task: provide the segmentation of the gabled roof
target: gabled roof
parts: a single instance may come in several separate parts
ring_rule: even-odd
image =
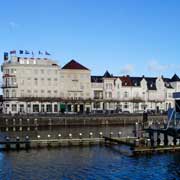
[[[91,82],[98,83],[102,83],[103,81],[103,77],[101,76],[91,76]]]
[[[180,81],[180,79],[175,73],[174,75],[171,79],[172,82]]]
[[[67,69],[80,70],[90,70],[76,61],[75,60],[71,60],[71,61],[67,63],[67,64],[62,67],[62,69]]]
[[[107,70],[106,71],[103,76],[105,78],[111,78],[112,76]]]

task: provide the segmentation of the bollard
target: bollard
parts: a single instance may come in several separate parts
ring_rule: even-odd
[[[41,136],[39,135],[37,135],[37,137],[39,140]]]
[[[113,132],[110,132],[110,139],[113,135]]]
[[[135,139],[135,146],[138,147],[139,145],[139,139]]]
[[[118,137],[121,137],[122,132],[120,130],[118,133]]]
[[[29,136],[26,136],[25,139],[25,148],[26,150],[30,149],[30,145]]]
[[[138,134],[139,129],[139,125],[137,121],[135,124],[135,137],[139,137],[139,132]]]
[[[147,146],[150,147],[151,146],[149,137],[147,140]]]
[[[93,133],[91,131],[89,134],[90,139],[91,138],[93,137]]]
[[[7,135],[6,137],[6,149],[9,150],[10,148],[10,142],[9,144],[10,139]]]
[[[102,138],[103,134],[102,132],[99,132],[99,137]]]
[[[82,136],[82,133],[79,133],[79,137],[81,140]]]
[[[61,138],[61,134],[58,134],[58,138]]]
[[[18,135],[16,138],[16,149],[19,150],[20,148],[20,142],[19,144],[20,139]]]

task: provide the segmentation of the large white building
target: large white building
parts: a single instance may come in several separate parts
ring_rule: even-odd
[[[103,112],[118,111],[136,112],[145,110],[160,111],[165,111],[170,107],[174,107],[174,101],[172,97],[173,92],[180,91],[180,78],[176,74],[172,78],[156,77],[148,77],[112,76],[107,70],[103,76],[91,76],[91,71],[74,60],[69,61],[62,69],[55,61],[44,58],[25,58],[13,56],[10,60],[6,61],[2,64],[3,80],[2,88],[3,90],[3,112],[8,114],[25,113],[44,113],[75,112],[92,112],[99,111]]]

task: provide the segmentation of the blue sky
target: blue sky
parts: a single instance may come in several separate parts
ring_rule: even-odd
[[[0,0],[0,44],[1,64],[3,61],[3,52],[17,49],[34,51],[36,57],[39,50],[45,51],[46,50],[52,54],[51,58],[56,59],[61,66],[70,60],[74,59],[91,69],[93,75],[102,75],[107,68],[111,74],[117,75],[128,74],[136,76],[156,76],[163,75],[169,77],[176,73],[180,76],[180,22],[180,1],[172,0],[95,0],[32,0],[28,1],[20,0]]]

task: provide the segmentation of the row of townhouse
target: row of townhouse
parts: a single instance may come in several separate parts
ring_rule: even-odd
[[[3,81],[2,85],[3,93],[3,113],[9,114],[24,113],[56,113],[63,112],[61,113],[82,112],[108,112],[112,111],[121,112],[136,112],[145,110],[160,111],[165,111],[170,107],[174,107],[174,101],[172,96],[173,92],[177,92],[180,91],[180,78],[175,74],[172,78],[156,77],[149,77],[113,76],[107,70],[103,76],[91,76],[91,71],[87,68],[76,61],[72,60],[62,67],[59,66],[55,61],[44,58],[27,58],[12,56],[11,59],[7,60],[3,63],[1,68]]]

